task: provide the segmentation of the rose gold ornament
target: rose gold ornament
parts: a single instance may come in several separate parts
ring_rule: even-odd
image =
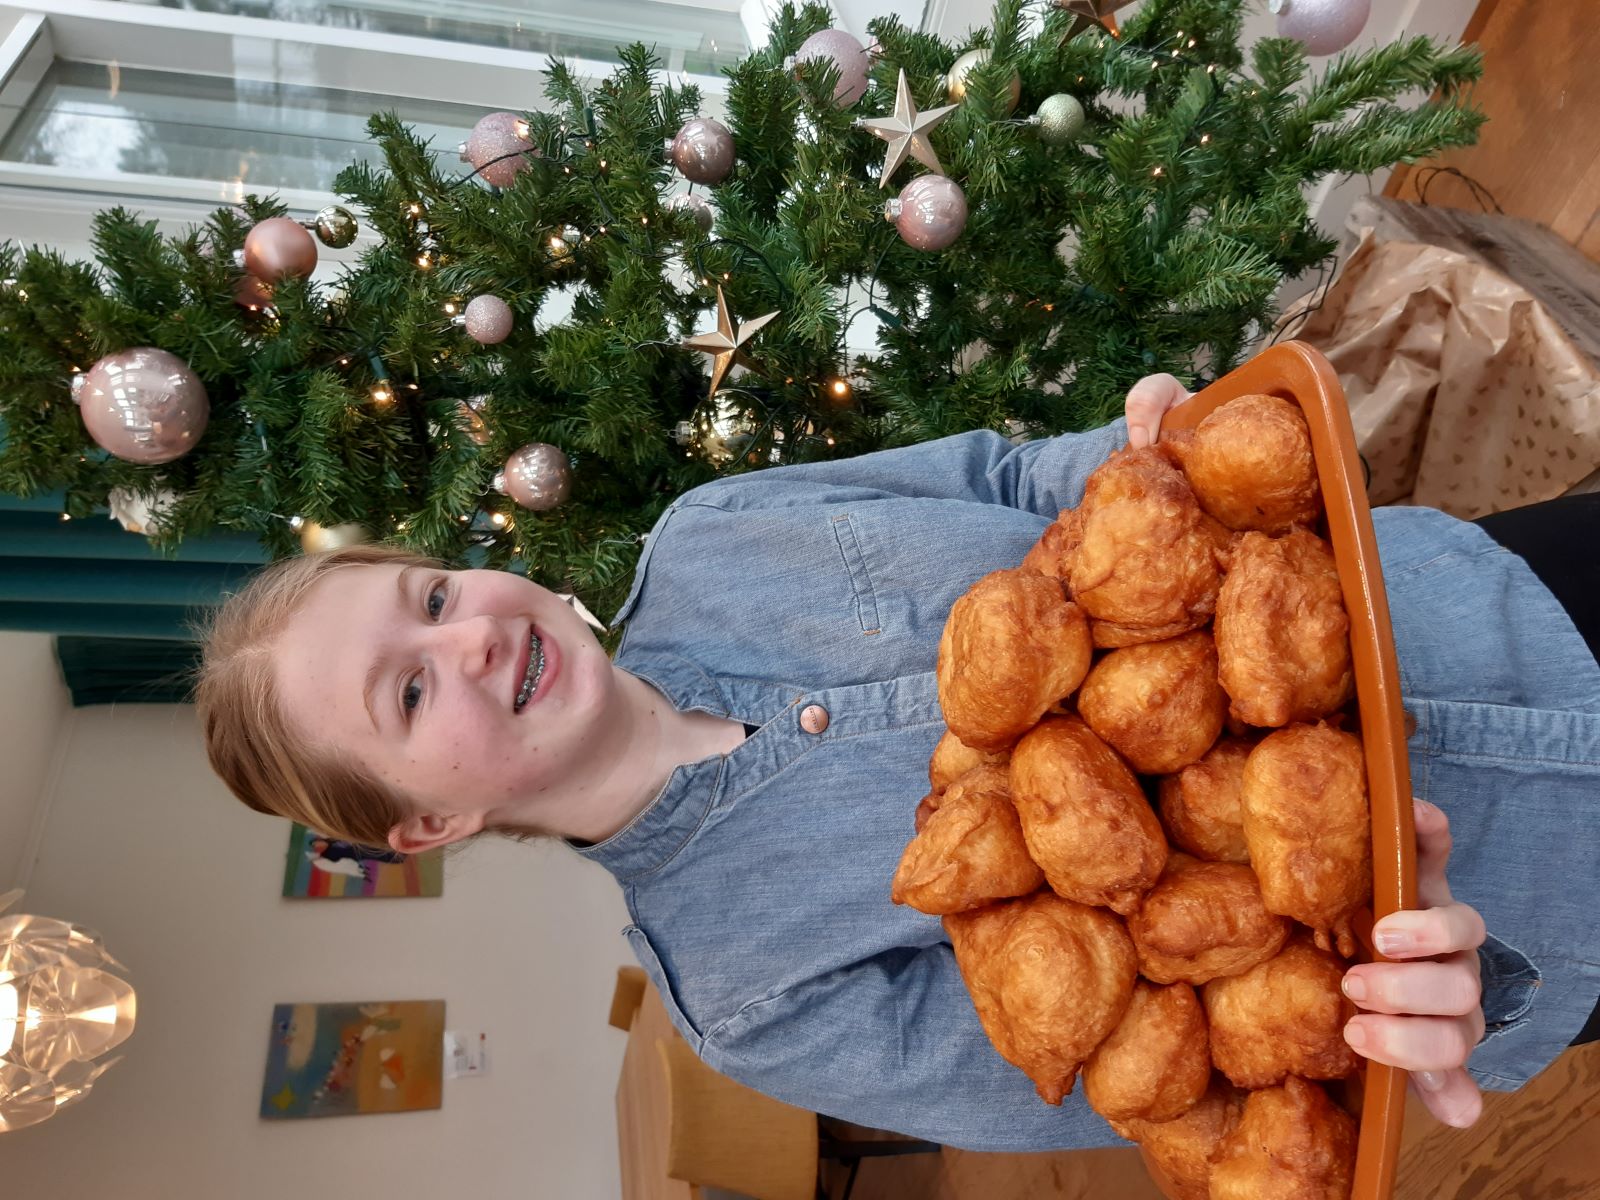
[[[713,185],[722,182],[730,172],[734,163],[735,148],[732,133],[718,121],[696,117],[686,123],[668,145],[670,158],[681,173],[693,182]]]
[[[305,553],[318,553],[336,550],[372,541],[371,533],[362,525],[353,521],[326,527],[308,519],[302,522],[299,529],[302,548]]]
[[[807,38],[800,47],[795,57],[797,63],[814,60],[836,66],[840,73],[834,92],[834,101],[840,107],[848,107],[860,99],[867,89],[870,55],[857,39],[844,30],[830,28],[821,30]]]
[[[543,443],[532,443],[517,450],[509,457],[495,484],[496,488],[512,498],[519,506],[534,511],[546,511],[563,503],[569,495],[572,479],[571,465],[566,454],[556,446]]]
[[[139,347],[107,355],[94,364],[74,391],[87,432],[96,443],[119,459],[140,464],[157,464],[174,460],[191,450],[207,427],[210,405],[202,382],[182,359],[159,348]]]
[[[695,192],[675,194],[668,202],[668,209],[688,210],[702,233],[709,233],[713,226],[715,217],[714,210],[705,198]]]
[[[953,63],[946,76],[946,90],[948,99],[955,104],[960,104],[968,94],[967,77],[972,69],[987,62],[992,54],[989,48],[980,48],[963,54]],[[1021,97],[1021,83],[1019,74],[1013,68],[1009,82],[1009,96],[1005,111],[1007,116],[1016,109]]]
[[[254,275],[246,273],[239,276],[234,285],[233,293],[236,304],[251,311],[259,311],[272,305],[273,301],[273,289]]]
[[[489,428],[483,414],[489,399],[489,395],[475,395],[459,402],[457,410],[458,422],[472,442],[479,446],[486,446],[492,439],[492,432]]]
[[[492,345],[501,343],[509,336],[513,327],[513,314],[509,305],[502,299],[491,294],[485,294],[473,298],[467,305],[462,320],[468,335],[481,344]]]
[[[896,225],[901,238],[916,249],[937,252],[951,245],[964,231],[969,211],[962,190],[953,180],[939,175],[923,175],[909,182],[898,197],[885,203],[885,218]]]
[[[471,163],[480,177],[495,187],[510,187],[518,174],[530,166],[528,156],[539,157],[539,153],[527,137],[527,122],[522,118],[510,112],[494,112],[486,115],[477,122],[464,146],[461,158]]]
[[[274,217],[258,222],[246,237],[244,245],[244,268],[267,284],[275,284],[287,278],[305,278],[310,276],[317,264],[317,247],[311,233],[297,222],[285,217]]]

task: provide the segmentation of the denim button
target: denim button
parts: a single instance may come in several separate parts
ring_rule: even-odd
[[[829,715],[826,709],[819,705],[813,704],[803,708],[800,717],[800,724],[806,732],[814,734],[821,734],[827,727],[829,723]]]

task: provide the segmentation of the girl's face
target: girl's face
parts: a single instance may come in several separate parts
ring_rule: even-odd
[[[417,813],[439,823],[422,831],[453,842],[514,812],[525,819],[584,773],[585,761],[617,700],[612,664],[586,624],[552,592],[509,572],[372,565],[340,569],[319,580],[280,636],[273,652],[276,681],[289,724],[317,747],[335,751],[409,799]]]

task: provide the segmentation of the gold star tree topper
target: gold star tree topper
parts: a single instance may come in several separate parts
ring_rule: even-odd
[[[750,362],[740,349],[744,343],[779,314],[778,310],[739,324],[736,333],[730,316],[721,284],[717,288],[718,316],[717,329],[696,335],[685,340],[683,346],[712,356],[713,362],[709,396],[714,397],[727,371],[736,362],[749,366]]]
[[[1119,10],[1129,5],[1134,0],[1055,0],[1057,6],[1075,14],[1100,23]]]
[[[888,142],[888,151],[880,179],[880,187],[887,186],[892,175],[909,153],[935,173],[943,175],[943,169],[927,137],[928,133],[955,110],[956,105],[947,105],[919,113],[915,108],[905,71],[901,68],[898,79],[894,116],[883,118],[860,118],[856,123]]]

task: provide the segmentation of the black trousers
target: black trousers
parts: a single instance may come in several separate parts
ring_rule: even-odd
[[[1476,523],[1498,543],[1523,558],[1566,611],[1596,659],[1600,663],[1600,492],[1562,498],[1481,517]],[[1600,1002],[1571,1045],[1577,1045],[1600,1040]]]

